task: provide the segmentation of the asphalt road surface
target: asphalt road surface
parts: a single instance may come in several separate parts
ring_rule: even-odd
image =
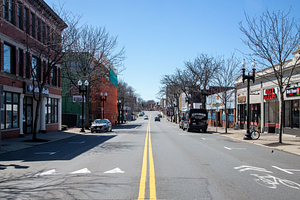
[[[193,132],[187,132],[180,129],[176,125],[162,119],[159,123],[154,121],[157,111],[145,112],[149,117],[148,121],[140,116],[136,121],[114,128],[112,133],[98,133],[81,135],[21,150],[0,155],[0,199],[138,199],[231,199],[273,199],[299,199],[300,193],[300,160],[298,156],[277,151],[273,153],[270,149],[241,141],[237,141],[211,133]]]

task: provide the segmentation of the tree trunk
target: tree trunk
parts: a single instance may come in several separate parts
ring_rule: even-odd
[[[227,101],[225,99],[225,106],[224,104],[225,110],[225,133],[227,133],[228,119],[227,108],[226,103],[227,105]]]
[[[279,143],[283,143],[282,142],[283,129],[284,121],[285,110],[284,99],[283,94],[281,88],[280,90],[280,123],[279,138]]]
[[[33,135],[32,139],[33,141],[37,139],[37,127],[39,116],[40,108],[40,104],[41,100],[37,100],[36,108],[35,112],[34,127],[33,131]]]

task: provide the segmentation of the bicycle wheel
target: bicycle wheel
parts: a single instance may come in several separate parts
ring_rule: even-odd
[[[255,130],[251,130],[251,137],[253,140],[257,140],[260,136],[260,133],[259,132]]]

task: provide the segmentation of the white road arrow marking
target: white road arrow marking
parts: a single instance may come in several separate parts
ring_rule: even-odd
[[[86,168],[82,169],[76,171],[70,173],[72,174],[76,174],[85,173],[92,173]]]
[[[125,172],[118,168],[117,168],[110,170],[103,173],[125,173]]]
[[[290,174],[295,174],[292,172],[291,171],[299,172],[300,170],[298,169],[283,169],[276,166],[272,166],[272,167],[287,173]]]
[[[39,173],[34,176],[42,176],[54,174],[56,171],[57,170],[54,169],[40,173]]]
[[[60,151],[55,151],[57,152],[37,152],[34,154],[38,155],[42,155],[44,154],[53,155],[55,154]]]

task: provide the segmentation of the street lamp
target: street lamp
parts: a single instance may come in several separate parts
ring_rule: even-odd
[[[87,92],[87,88],[89,84],[89,83],[86,79],[85,83],[84,81],[85,89],[83,89],[82,81],[80,79],[78,82],[79,90],[79,92],[82,93],[82,130],[81,128],[80,132],[85,132],[84,127],[84,93]]]
[[[209,94],[204,91],[204,86],[202,84],[200,87],[201,92],[202,104],[202,108],[204,108],[205,110],[206,106],[206,96]],[[205,88],[208,92],[209,89],[209,86],[207,85]]]
[[[248,72],[248,75],[245,75],[246,65],[245,60],[244,58],[242,64],[241,62],[243,74],[243,84],[246,79],[247,81],[247,131],[245,135],[244,140],[250,140],[252,139],[250,133],[250,80],[252,80],[254,84],[255,78],[255,71],[257,67],[255,60],[253,61],[251,65],[252,65],[253,74],[251,76]]]
[[[117,100],[118,114],[118,124],[120,124],[120,118],[121,104],[121,100]]]
[[[107,94],[107,93],[106,91],[104,95],[106,96],[103,98],[103,94],[101,91],[100,95],[100,99],[103,103],[103,118],[101,119],[104,119],[104,102],[106,102]]]

